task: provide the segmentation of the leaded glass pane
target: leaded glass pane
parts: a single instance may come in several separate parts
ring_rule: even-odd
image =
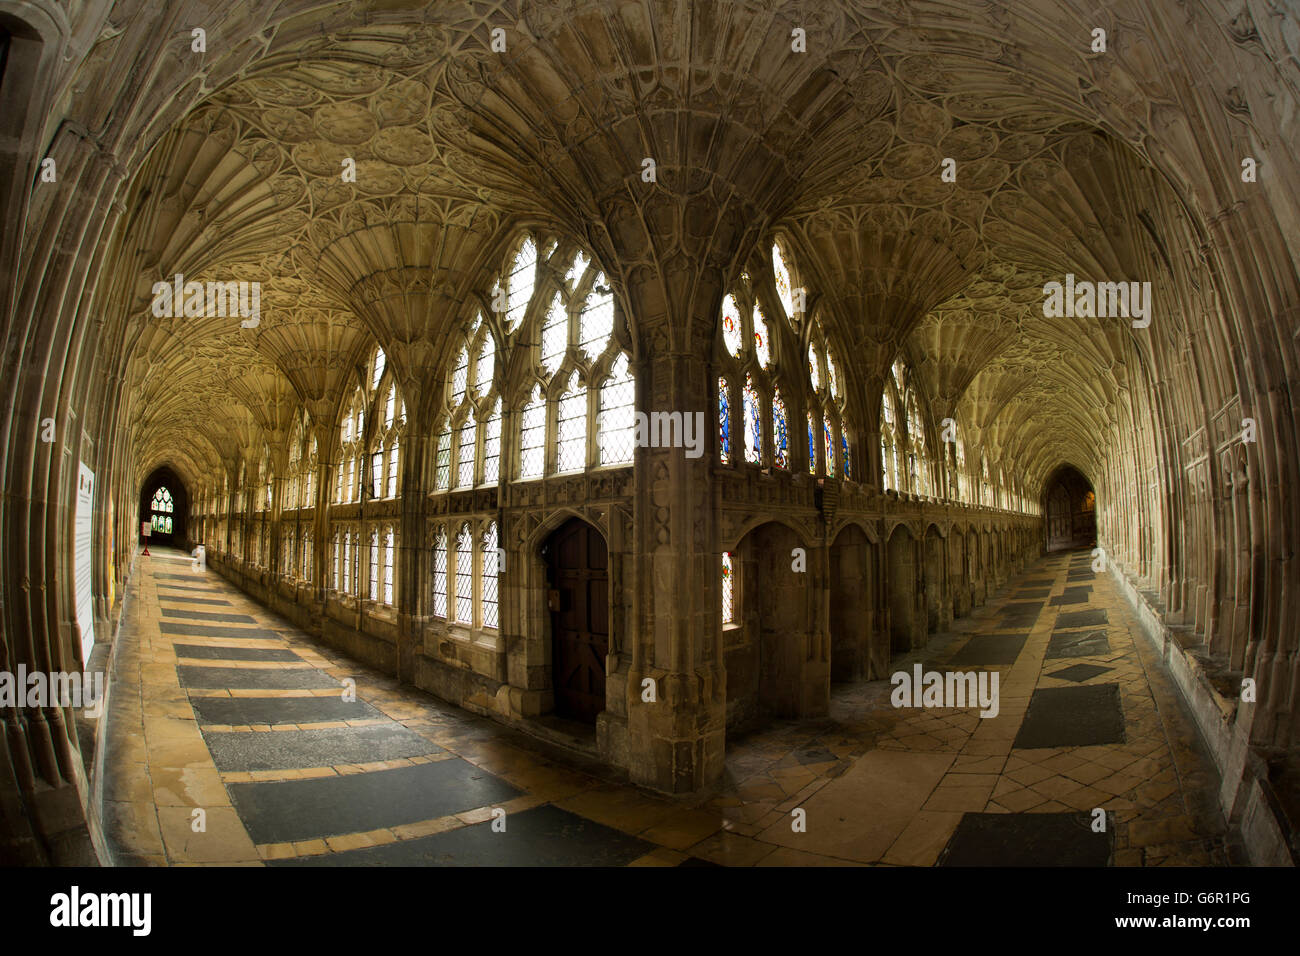
[[[521,441],[520,478],[531,478],[541,476],[544,465],[544,446],[546,415],[546,406],[539,389],[535,387],[529,403],[525,406],[521,419]]]
[[[493,380],[495,357],[495,348],[494,341],[490,333],[486,333],[477,358],[475,373],[475,385],[476,393],[480,395],[490,390]]]
[[[483,483],[488,484],[495,484],[499,478],[499,469],[501,437],[501,401],[497,399],[485,424]]]
[[[480,581],[482,620],[482,627],[498,627],[498,539],[496,522],[491,522],[483,537],[481,559]]]
[[[385,536],[383,586],[383,603],[391,606],[393,602],[394,544],[394,533],[392,529],[388,529]]]
[[[568,343],[568,314],[560,293],[556,292],[553,298],[542,330],[541,341],[541,362],[548,375],[554,374],[563,360]]]
[[[612,291],[604,285],[605,278],[603,273],[597,275],[592,293],[588,297],[580,316],[580,343],[583,351],[589,359],[593,360],[603,353],[613,331],[614,307]]]
[[[390,449],[388,457],[387,497],[391,498],[397,496],[400,454],[399,441],[395,438]]]
[[[450,433],[447,429],[438,434],[435,467],[435,489],[448,489],[450,478]]]
[[[448,566],[447,538],[444,530],[440,527],[435,534],[433,553],[433,614],[446,619],[448,607],[447,581]]]
[[[795,313],[790,274],[779,245],[773,245],[772,253],[775,284],[779,298],[787,316],[793,317]]]
[[[821,388],[819,365],[814,347],[811,344],[808,349],[808,360],[811,382],[814,392]]]
[[[569,387],[559,401],[557,423],[558,438],[557,471],[562,472],[580,470],[586,467],[586,389],[579,387],[575,373]]]
[[[459,430],[457,487],[462,488],[473,485],[475,459],[475,434],[476,424],[472,408],[469,414]]]
[[[634,413],[635,383],[629,371],[627,355],[620,355],[611,369],[610,375],[600,390],[600,410],[599,431],[600,461],[602,465],[627,463],[632,460],[635,446],[635,417]]]
[[[807,447],[808,453],[808,465],[810,474],[815,473],[816,469],[816,451],[814,418],[811,412],[808,415],[808,429],[807,433],[808,439]]]
[[[461,527],[456,538],[455,571],[455,621],[464,624],[473,624],[473,579],[472,575],[473,565],[473,542],[468,522]]]
[[[823,424],[825,444],[826,476],[834,476],[836,472],[835,465],[835,453],[831,425],[828,419],[824,419]]]
[[[466,394],[469,360],[468,349],[463,345],[456,357],[452,380],[452,406],[458,406]]]
[[[522,319],[533,294],[537,261],[537,247],[530,236],[523,243],[508,280],[508,289],[506,323],[508,330],[513,331]]]
[[[369,570],[369,589],[368,596],[370,601],[377,602],[379,597],[379,573],[380,553],[378,536],[376,532],[371,532],[370,539]]]

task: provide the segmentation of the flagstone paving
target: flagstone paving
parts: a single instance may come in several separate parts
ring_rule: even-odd
[[[779,720],[728,743],[725,778],[716,792],[681,801],[643,792],[611,771],[406,687],[319,644],[209,571],[192,572],[180,552],[159,548],[138,558],[113,659],[103,787],[105,829],[117,862],[126,865],[907,865],[1224,865],[1241,859],[1214,800],[1219,779],[1162,664],[1142,638],[1110,575],[1092,575],[1087,552],[1056,554],[1040,560],[926,648],[894,662],[894,671],[957,670],[999,677],[999,713],[982,719],[977,708],[893,708],[889,681],[834,685],[829,716],[816,720]]]

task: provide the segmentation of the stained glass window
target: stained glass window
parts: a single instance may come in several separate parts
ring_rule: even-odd
[[[787,423],[785,407],[780,395],[779,389],[774,390],[772,406],[773,412],[774,465],[787,470],[789,466],[789,460],[787,434]]]
[[[774,278],[778,296],[787,316],[792,317],[796,314],[790,273],[779,245],[774,245],[772,251]]]
[[[464,624],[473,624],[473,538],[468,523],[464,523],[457,535],[455,545],[455,621]]]
[[[559,400],[557,421],[558,449],[556,468],[558,472],[581,470],[586,466],[586,420],[587,402],[586,389],[579,384],[577,373],[573,372],[568,387]]]
[[[719,405],[719,434],[720,458],[723,463],[728,463],[731,459],[730,436],[731,438],[729,404],[730,399],[728,385],[726,380],[723,376],[718,383]]]
[[[769,332],[759,306],[755,304],[752,318],[755,353],[761,365],[765,368],[770,367],[771,355]]]
[[[735,610],[734,605],[734,583],[732,561],[732,554],[725,551],[722,555],[722,621],[723,625],[734,623]]]
[[[761,464],[762,459],[760,421],[760,409],[758,397],[751,378],[747,374],[742,396],[744,411],[745,445],[745,457],[748,462]]]
[[[840,396],[840,392],[839,371],[833,359],[832,353],[828,350],[825,356],[829,389],[832,397],[838,400]]]
[[[169,490],[164,486],[157,489],[151,500],[151,516],[150,521],[151,529],[162,534],[171,534],[173,529],[173,520],[170,516],[174,509],[174,502]]]
[[[740,312],[734,298],[729,294],[723,299],[723,310],[722,321],[724,341],[727,352],[738,359],[741,355],[743,335],[741,324]]]
[[[600,391],[600,412],[599,429],[600,463],[604,465],[625,463],[632,460],[635,446],[635,422],[634,407],[635,385],[629,371],[627,355],[621,353]]]
[[[846,480],[852,477],[851,463],[847,433],[847,428],[842,425],[841,432],[841,456],[843,476]]]
[[[810,474],[815,474],[816,468],[816,454],[815,431],[814,417],[811,411],[808,415],[808,441],[807,445],[808,453],[808,465]]]
[[[831,425],[829,420],[824,420],[823,424],[825,444],[826,476],[835,476],[835,456]]]
[[[447,618],[448,602],[447,586],[448,564],[447,537],[444,529],[440,526],[435,533],[433,552],[433,612],[435,616]]]
[[[173,513],[173,500],[169,490],[165,487],[159,487],[154,494],[152,501],[152,510],[158,512],[169,513]]]
[[[496,522],[492,521],[482,539],[480,582],[482,617],[482,626],[494,628],[498,627],[498,539]]]
[[[808,349],[808,360],[811,383],[814,391],[820,390],[820,374],[817,356],[814,348],[811,344]]]

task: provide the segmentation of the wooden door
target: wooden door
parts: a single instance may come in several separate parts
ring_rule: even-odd
[[[594,724],[598,713],[604,710],[606,701],[605,660],[608,650],[608,555],[604,539],[594,527],[578,519],[570,519],[548,539],[546,553],[550,586],[552,590],[551,617],[553,681],[556,715]]]

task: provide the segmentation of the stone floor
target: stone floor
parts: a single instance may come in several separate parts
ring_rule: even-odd
[[[138,557],[115,655],[105,753],[104,816],[108,840],[121,864],[370,865],[1220,865],[1240,861],[1214,799],[1219,779],[1162,665],[1141,638],[1109,574],[1092,575],[1087,552],[1049,556],[1032,566],[956,627],[895,667],[1000,672],[999,716],[983,720],[974,709],[893,709],[888,681],[835,686],[828,719],[776,722],[729,744],[725,779],[718,793],[684,802],[653,796],[509,729],[454,708],[349,661],[253,603],[213,572],[195,573],[182,553],[155,548],[152,557]],[[342,699],[345,678],[356,680],[356,702]]]

